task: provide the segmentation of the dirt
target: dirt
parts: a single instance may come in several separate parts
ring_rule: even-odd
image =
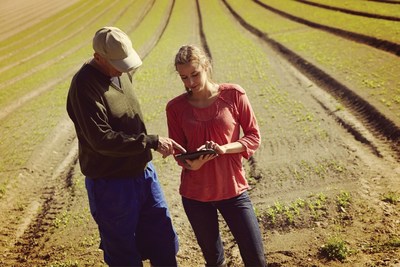
[[[398,156],[391,148],[392,144],[381,136],[372,133],[357,116],[345,110],[337,111],[338,103],[314,82],[308,79],[265,46],[265,51],[271,59],[271,63],[281,76],[276,78],[295,97],[301,97],[308,108],[318,114],[324,129],[329,134],[330,142],[311,142],[300,133],[293,132],[286,117],[268,117],[268,123],[262,123],[263,144],[251,160],[245,163],[252,187],[250,195],[259,218],[265,247],[268,266],[400,266],[400,203],[383,201],[383,196],[390,192],[400,192],[400,166]],[[29,161],[16,178],[7,183],[6,193],[0,200],[0,266],[103,266],[102,253],[97,247],[99,239],[96,226],[89,214],[83,179],[77,160],[77,142],[72,124],[66,114],[43,143],[34,150]],[[194,236],[183,210],[178,192],[180,169],[171,158],[164,159],[154,152],[154,163],[158,171],[180,241],[179,266],[203,266],[204,262]],[[17,5],[14,0],[1,3],[2,17],[0,26],[4,26],[12,18],[5,15],[25,12],[24,20],[19,20],[21,25],[13,23],[7,32],[0,36],[0,40],[23,30],[29,24],[44,18],[73,3],[75,1],[22,1]],[[226,225],[220,220],[228,266],[242,266],[239,250]],[[329,239],[338,236],[343,239],[349,252],[345,261],[327,258],[322,252]],[[323,166],[321,174],[295,178],[296,168],[303,170],[308,167],[317,168]],[[265,103],[262,95],[249,94],[254,110],[260,114]],[[161,120],[149,124],[150,130],[158,130],[161,135],[166,135],[165,121]],[[280,206],[286,207],[287,213],[277,213],[274,222],[268,214]],[[269,123],[278,123],[282,121],[282,132],[272,132],[269,128]],[[337,200],[347,192],[351,196],[348,204],[337,205]],[[320,162],[319,157],[327,158],[331,156],[332,162]],[[315,166],[304,166],[300,162],[315,162]],[[361,135],[367,142],[357,141]],[[306,205],[293,206],[301,201]],[[45,5],[47,12],[41,13]],[[275,115],[283,116],[278,110]],[[349,130],[348,125],[358,133]],[[292,175],[294,179],[285,179]]]

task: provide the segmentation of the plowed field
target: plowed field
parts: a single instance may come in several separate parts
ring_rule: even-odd
[[[90,214],[82,175],[79,168],[77,143],[73,126],[66,113],[65,102],[70,80],[75,72],[92,54],[91,41],[94,32],[102,26],[115,25],[129,34],[144,63],[134,77],[135,86],[150,133],[166,136],[165,106],[169,99],[185,91],[173,67],[174,54],[182,44],[193,43],[205,47],[213,61],[215,81],[239,83],[248,94],[262,131],[262,145],[249,161],[244,162],[252,188],[250,193],[262,232],[269,266],[400,266],[400,20],[400,1],[344,1],[339,5],[330,0],[297,1],[287,0],[213,0],[207,1],[185,0],[101,0],[97,1],[25,0],[2,0],[0,4],[0,166],[0,266],[104,266],[97,228]],[[180,168],[171,157],[164,159],[155,151],[154,160],[180,241],[179,266],[205,266],[201,253],[182,207],[178,191]],[[220,220],[228,266],[243,266],[238,248],[227,226]]]

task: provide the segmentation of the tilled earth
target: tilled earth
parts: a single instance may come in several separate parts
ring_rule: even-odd
[[[260,92],[248,92],[253,107],[259,119],[264,141],[256,154],[245,165],[252,188],[250,193],[261,227],[269,266],[400,266],[400,211],[397,197],[391,203],[388,195],[400,192],[400,168],[398,155],[392,149],[393,144],[381,136],[374,134],[355,116],[345,110],[337,110],[338,103],[312,81],[306,78],[265,45],[265,52],[275,72],[277,84],[289,92],[293,99],[302,99],[302,103],[317,116],[312,118],[315,127],[320,127],[324,139],[307,135],[307,131],[301,132],[284,110],[268,110],[269,114],[264,116],[267,96]],[[77,142],[72,124],[66,115],[41,145],[36,148],[26,166],[18,172],[18,177],[7,184],[6,192],[0,200],[0,266],[104,266],[101,251],[97,248],[99,239],[96,226],[89,214],[83,177],[80,173],[77,158]],[[154,160],[173,218],[175,227],[180,239],[179,264],[183,266],[203,266],[204,262],[192,231],[183,210],[178,192],[180,170],[172,158],[163,159],[155,153]],[[229,266],[242,266],[239,250],[227,227],[221,219],[221,226]],[[347,255],[346,260],[330,259],[324,252],[332,238],[343,240]],[[166,135],[165,121],[161,119],[148,124],[150,131]],[[252,82],[243,80],[242,86],[246,89],[252,86]],[[53,8],[64,1],[51,1]],[[19,10],[9,3],[9,12]],[[151,108],[144,106],[144,112]]]

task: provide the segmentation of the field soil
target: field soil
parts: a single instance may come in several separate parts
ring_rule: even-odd
[[[274,136],[263,135],[263,144],[251,160],[245,163],[251,185],[250,195],[260,222],[265,247],[268,266],[400,266],[400,204],[396,198],[393,203],[385,201],[384,195],[400,193],[400,171],[399,156],[391,148],[393,144],[378,136],[374,135],[355,116],[344,110],[334,115],[337,102],[312,81],[307,79],[266,46],[265,51],[271,59],[271,63],[281,76],[275,78],[284,82],[288,88],[296,88],[298,97],[302,97],[310,110],[316,110],[324,124],[324,129],[333,136],[331,142],[313,144],[294,133],[296,140],[280,139],[278,134]],[[77,142],[72,124],[66,116],[42,144],[35,149],[27,166],[19,171],[18,177],[8,183],[5,194],[0,200],[0,266],[103,266],[102,253],[98,248],[99,237],[96,226],[89,213],[83,177],[80,173],[77,157]],[[162,159],[159,154],[154,153],[154,161],[172,214],[173,222],[180,239],[180,250],[178,256],[179,266],[204,266],[203,258],[182,207],[178,191],[180,170],[172,158]],[[7,15],[25,11],[24,21],[34,21],[50,15],[75,1],[46,1],[46,12],[41,12],[44,8],[38,1],[6,0],[2,6],[0,26],[4,29],[7,24]],[[321,179],[300,178],[296,182],[279,179],[279,174],[284,174],[284,166],[299,166],[298,154],[318,162],[318,155],[329,153],[336,159],[340,154],[340,164],[333,166],[333,161],[321,169]],[[228,228],[221,219],[221,228],[229,266],[243,266],[238,248]],[[346,260],[328,259],[323,249],[332,237],[340,237],[348,248]],[[284,216],[284,211],[276,215],[274,223],[268,215],[272,207],[278,208],[279,204],[290,206],[300,199],[317,206],[318,200],[321,206],[316,210],[299,205],[298,213],[291,213],[294,217]],[[20,25],[15,21],[0,38],[5,38],[24,29],[28,23],[21,21]],[[166,136],[165,119],[150,123],[150,129]],[[262,110],[263,103],[254,95],[248,95],[256,112]],[[359,141],[360,137],[349,132],[345,125],[352,125],[368,143]],[[349,205],[338,205],[338,200],[345,198],[349,192]],[[29,9],[18,8],[17,2],[32,3]],[[273,122],[286,121],[284,117],[274,117]],[[268,127],[268,119],[266,125],[262,125],[262,130]]]

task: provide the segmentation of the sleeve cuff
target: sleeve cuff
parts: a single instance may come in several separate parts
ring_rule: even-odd
[[[157,150],[159,141],[159,136],[157,135],[147,135],[147,139],[148,147],[152,149]]]

